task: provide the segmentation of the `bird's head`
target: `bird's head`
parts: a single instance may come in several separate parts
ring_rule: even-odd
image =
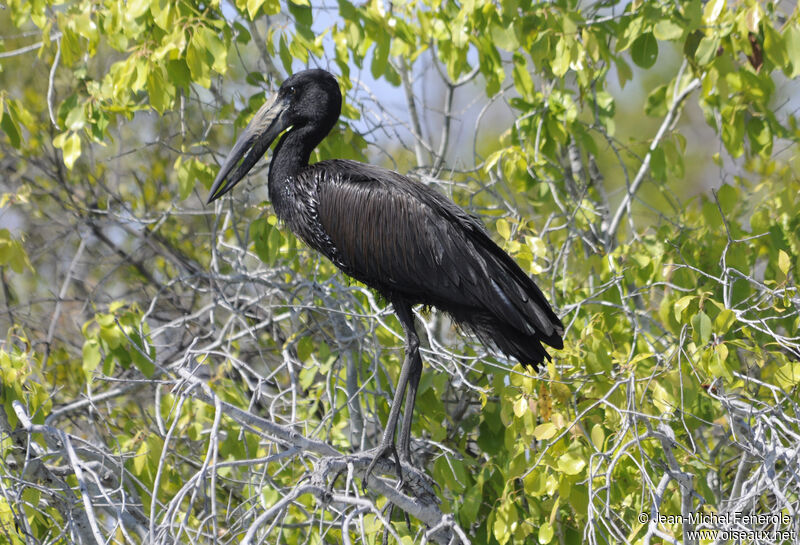
[[[212,202],[232,189],[253,167],[266,152],[273,141],[284,131],[310,127],[323,138],[334,126],[341,112],[342,98],[336,78],[327,71],[319,69],[311,69],[294,74],[284,81],[277,92],[262,106],[242,133],[224,162],[214,182],[207,203]]]

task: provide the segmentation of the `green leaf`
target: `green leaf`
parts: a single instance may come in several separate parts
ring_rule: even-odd
[[[100,332],[100,337],[107,345],[111,349],[116,349],[123,345],[126,340],[123,332],[115,322],[111,322],[109,325],[101,327]],[[113,320],[115,316],[111,315],[105,315],[110,317]]]
[[[287,44],[285,37],[282,33],[279,42],[279,56],[281,60],[283,66],[287,73],[292,73],[292,56]]]
[[[633,75],[632,71],[630,67],[627,63],[621,56],[615,57],[615,62],[617,69],[617,75],[619,84],[621,88],[624,88],[625,84],[632,79]]]
[[[53,140],[53,146],[62,150],[63,159],[67,168],[71,170],[81,154],[81,144],[80,139],[77,133],[67,131],[58,135]]]
[[[174,86],[186,89],[191,82],[191,72],[185,59],[172,59],[167,62],[166,68],[168,77]]]
[[[596,423],[592,428],[590,436],[595,447],[599,450],[603,450],[605,435],[602,426]]]
[[[800,74],[800,24],[795,23],[793,24],[787,24],[783,36],[789,63],[791,64],[791,70],[787,70],[784,66],[784,73],[791,79],[797,78]]]
[[[390,35],[382,32],[376,39],[375,49],[371,66],[371,74],[375,79],[379,79],[386,71],[388,63]]]
[[[502,545],[508,542],[511,536],[513,530],[512,526],[516,526],[517,518],[516,508],[511,502],[507,501],[500,504],[495,513],[495,518],[493,526],[493,533],[496,540]]]
[[[134,347],[130,347],[130,355],[134,364],[146,378],[151,378],[155,372],[155,364],[151,359],[147,357]],[[138,341],[138,334],[134,334],[132,338]]]
[[[544,523],[540,525],[538,533],[538,541],[541,545],[545,545],[553,539],[554,535],[554,530],[552,526],[549,521],[545,521]]]
[[[702,66],[707,64],[713,60],[717,54],[719,48],[720,42],[719,38],[715,35],[711,35],[702,38],[697,46],[695,53],[695,61]]]
[[[690,295],[689,296],[685,296],[678,300],[674,305],[674,315],[677,322],[681,323],[682,317],[683,312],[696,297],[697,296]]]
[[[87,376],[95,370],[101,361],[101,356],[100,347],[97,339],[90,339],[86,341],[85,340],[82,351],[82,368]]]
[[[492,41],[500,48],[506,51],[513,52],[519,48],[519,42],[516,36],[513,25],[492,24],[490,32],[491,32]]]
[[[695,335],[695,339],[698,340],[698,344],[702,345],[706,345],[710,339],[712,331],[712,327],[711,320],[705,312],[700,311],[692,318],[692,324]]]
[[[254,243],[254,251],[261,261],[268,263],[272,262],[269,244],[269,236],[273,228],[268,222],[266,217],[261,217],[250,223],[250,233]]]
[[[791,261],[789,255],[783,250],[779,250],[778,255],[778,266],[780,271],[787,277],[789,270],[791,266]]]
[[[182,157],[180,156],[175,160],[174,169],[177,172],[179,195],[180,200],[184,200],[191,194],[193,187],[193,181],[191,177],[191,170],[189,162],[184,162]]]
[[[617,33],[618,37],[621,29],[621,37],[617,38],[616,51],[621,52],[629,48],[642,33],[643,25],[643,17],[635,17],[621,24],[620,28]]]
[[[530,71],[524,58],[520,55],[514,55],[514,62],[513,77],[514,79],[515,87],[522,97],[528,100],[532,100],[534,96],[535,92],[534,84],[530,75]]]
[[[312,351],[313,347],[313,343],[311,338],[307,336],[300,338],[297,343],[296,348],[297,356],[300,361],[303,362],[307,361]],[[251,223],[251,232],[253,228]],[[261,256],[259,253],[259,259]]]
[[[745,131],[744,115],[740,108],[729,104],[722,108],[720,113],[722,117],[722,140],[731,156],[735,158],[741,156],[744,152],[743,139]]]
[[[708,25],[712,25],[720,16],[722,12],[725,8],[726,3],[725,0],[710,0],[706,5],[704,9],[703,17],[703,21]]]
[[[740,201],[739,191],[732,185],[727,183],[720,186],[716,193],[717,199],[724,214],[728,215],[732,213]]]
[[[13,239],[8,229],[2,228],[0,231],[0,265],[9,265],[13,271],[18,274],[22,273],[26,265],[31,271],[33,269],[21,240]]]
[[[130,84],[130,90],[137,92],[144,89],[149,72],[149,63],[143,59],[134,59],[130,58],[128,62],[133,62],[133,72],[134,76]]]
[[[651,169],[654,179],[658,181],[665,181],[667,177],[666,174],[666,161],[664,152],[661,147],[657,147],[652,151],[651,158]]]
[[[800,362],[790,362],[779,368],[775,374],[775,379],[779,386],[787,390],[789,390],[800,384]]]
[[[678,149],[680,145],[680,137],[676,137],[675,139],[663,139],[660,146],[664,153],[667,166],[672,175],[673,176],[678,179],[683,178],[685,173],[684,156],[683,151]]]
[[[666,19],[658,22],[653,28],[653,34],[658,40],[668,41],[677,40],[683,37],[684,27],[681,25],[671,20]]]
[[[736,319],[735,313],[729,309],[723,309],[717,316],[714,321],[714,328],[716,332],[720,335],[724,334],[728,331],[735,321]]]
[[[769,157],[772,151],[773,139],[769,124],[762,117],[752,117],[747,121],[746,130],[751,147],[752,152],[765,158]]]
[[[163,70],[160,66],[153,66],[148,74],[147,83],[147,89],[151,104],[156,111],[163,113],[169,106],[171,102],[170,89],[174,92],[174,88],[166,82]]]
[[[317,376],[317,366],[311,366],[309,367],[305,367],[300,371],[299,375],[299,379],[300,385],[303,389],[303,390],[307,390],[315,381]]]
[[[755,34],[759,32],[760,23],[764,15],[761,6],[756,4],[750,6],[745,15],[745,22],[747,30]]]
[[[246,4],[248,15],[251,20],[254,20],[260,8],[265,0],[247,0],[247,4]]]
[[[567,452],[558,458],[558,467],[559,471],[567,475],[576,475],[580,473],[586,465],[586,461],[573,452]]]
[[[657,87],[649,93],[645,106],[645,113],[650,116],[662,118],[667,112],[666,96],[667,94],[667,85],[665,84]]]
[[[519,418],[523,417],[528,410],[528,402],[525,396],[521,396],[513,403],[513,411],[516,417]]]
[[[479,482],[472,486],[465,495],[459,514],[461,515],[463,521],[475,521],[483,499],[482,490],[482,483]]]
[[[775,67],[784,71],[788,70],[790,56],[787,54],[786,45],[783,38],[771,24],[762,25],[764,36],[764,49],[765,55],[772,63]]]
[[[202,41],[202,34],[196,31],[188,45],[185,59],[190,71],[193,81],[206,88],[210,87],[211,82],[210,77],[210,67],[206,61],[206,49],[205,45]]]
[[[236,42],[244,45],[249,43],[252,38],[250,33],[248,29],[243,25],[239,22],[234,22],[235,36]]]
[[[148,455],[150,448],[147,442],[143,441],[137,450],[136,454],[133,458],[133,465],[135,474],[142,475],[146,468],[149,461],[148,459]]]
[[[673,396],[659,383],[655,383],[652,387],[653,401],[654,404],[662,416],[674,411],[677,404]]]
[[[551,422],[547,422],[537,426],[534,430],[533,434],[536,439],[540,441],[544,440],[548,440],[556,435],[557,429],[555,425]]]
[[[12,116],[11,105],[10,101],[5,102],[0,96],[0,127],[7,136],[10,142],[13,147],[19,149],[21,141],[21,134],[16,120]],[[7,113],[3,116],[3,108],[4,102],[6,103],[8,109]]]
[[[171,30],[170,25],[173,20],[172,13],[173,15],[172,3],[168,0],[153,0],[150,4],[150,11],[154,21],[160,28],[166,31]]]
[[[206,49],[212,60],[212,64],[211,68],[219,74],[225,74],[227,70],[227,48],[216,32],[210,28],[206,27],[202,27],[198,32],[202,34],[202,43],[204,43]]]
[[[540,237],[526,236],[525,239],[526,243],[531,251],[532,255],[538,258],[544,258],[547,253],[547,248],[544,242]]]
[[[643,68],[648,69],[654,65],[658,56],[658,42],[652,33],[646,32],[638,37],[633,43],[631,47],[631,56],[634,63]]]
[[[279,255],[284,242],[284,237],[279,228],[273,226],[269,234],[268,239],[268,244],[271,260],[272,263]]]
[[[727,359],[729,351],[725,343],[721,343],[714,346],[711,355],[709,363],[709,370],[711,374],[717,377],[724,378],[729,381],[733,380],[733,376],[727,364]]]
[[[304,28],[309,29],[313,21],[311,6],[308,0],[290,0],[288,3],[289,12],[294,19],[295,23],[298,27],[298,32],[305,32]]]
[[[568,43],[569,38],[565,37],[561,37],[556,45],[553,58],[551,61],[551,68],[555,76],[562,77],[568,71],[570,64],[570,50]]]
[[[505,240],[509,240],[511,237],[511,231],[510,226],[507,220],[502,218],[497,220],[496,225],[496,229],[499,235]]]
[[[138,18],[146,12],[150,6],[150,0],[131,0],[125,4],[125,15],[127,18],[134,19]]]
[[[86,121],[85,113],[83,104],[78,104],[68,112],[65,120],[65,124],[67,128],[73,131],[79,130],[85,127]]]

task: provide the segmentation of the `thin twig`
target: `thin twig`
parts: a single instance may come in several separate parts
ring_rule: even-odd
[[[629,211],[632,200],[641,185],[645,179],[648,172],[653,152],[655,151],[676,117],[681,106],[687,97],[700,86],[701,82],[700,78],[694,78],[684,87],[683,91],[674,97],[673,102],[655,136],[629,189],[615,213],[605,233],[605,242],[607,247],[613,247],[617,230],[624,214]]]

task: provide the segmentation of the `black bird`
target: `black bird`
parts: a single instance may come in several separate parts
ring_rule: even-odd
[[[210,192],[209,203],[231,190],[265,153],[272,142],[283,133],[273,153],[268,176],[268,194],[278,218],[311,247],[324,255],[346,274],[366,284],[392,303],[406,336],[405,358],[383,436],[364,478],[364,483],[379,458],[391,452],[399,473],[400,459],[409,463],[412,414],[423,364],[411,306],[419,304],[436,307],[449,314],[459,326],[475,334],[485,344],[492,345],[535,370],[548,355],[541,343],[562,349],[563,326],[541,291],[517,264],[493,242],[482,223],[435,190],[393,171],[349,160],[328,160],[309,165],[310,154],[336,124],[341,112],[342,96],[336,79],[325,70],[313,69],[293,74],[257,113],[241,135],[222,166]],[[406,402],[399,442],[400,458],[393,442],[403,396],[407,388]]]

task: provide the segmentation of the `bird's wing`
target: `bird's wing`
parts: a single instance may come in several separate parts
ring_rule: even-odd
[[[336,257],[345,272],[390,297],[399,296],[413,303],[431,304],[447,311],[475,309],[494,315],[524,334],[556,338],[564,328],[539,289],[509,256],[492,241],[482,224],[438,192],[397,173],[382,168],[353,161],[333,160],[312,165],[321,181],[318,191],[318,210],[320,224],[336,248]]]

